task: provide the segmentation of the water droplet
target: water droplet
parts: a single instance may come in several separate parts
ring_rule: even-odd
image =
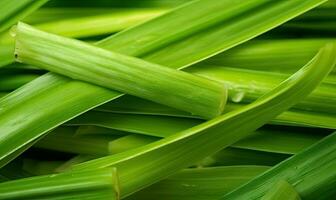
[[[9,34],[13,37],[15,37],[17,32],[17,26],[15,25],[10,29]]]
[[[234,91],[232,95],[231,93],[231,101],[237,103],[241,102],[243,99],[245,95],[245,92],[243,91],[235,91],[235,93]]]

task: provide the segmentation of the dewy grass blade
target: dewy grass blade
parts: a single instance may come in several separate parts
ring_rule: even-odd
[[[266,194],[265,196],[260,199],[263,200],[285,200],[283,199],[290,200],[299,200],[301,199],[299,195],[295,190],[287,181],[281,180],[273,186]]]
[[[118,199],[118,186],[116,178],[116,173],[114,168],[107,168],[105,169],[95,170],[84,172],[70,172],[51,175],[39,176],[17,180],[0,183],[0,199],[53,199],[57,200],[61,199],[65,200],[96,199],[102,200],[107,199]]]
[[[228,146],[249,135],[250,132],[258,128],[267,122],[270,118],[274,117],[299,101],[304,96],[308,95],[334,67],[336,60],[336,48],[335,44],[331,43],[322,48],[316,56],[304,67],[269,93],[268,93],[261,98],[241,109],[228,113],[199,125],[145,146],[121,153],[86,162],[78,165],[73,168],[75,170],[85,170],[112,166],[117,167],[120,179],[121,197],[125,197],[172,174],[178,170],[188,166]],[[215,140],[207,140],[207,138],[212,138]],[[254,123],[249,123],[252,119]]]
[[[224,50],[232,47],[259,35],[323,3],[325,0],[269,1],[255,0],[244,3],[226,0],[221,1],[213,0],[202,0],[187,4],[163,15],[156,19],[120,33],[103,41],[99,42],[98,46],[125,54],[143,58],[154,63],[166,65],[176,69],[185,67]],[[1,147],[0,154],[0,167],[14,157],[16,151],[26,144],[33,141],[50,130],[84,112],[116,98],[120,95],[96,86],[70,80],[51,73],[34,80],[24,87],[8,95],[0,100],[2,105],[0,126],[2,133],[0,140]],[[211,20],[205,24],[212,23],[211,29],[208,25],[201,30],[198,26],[204,18],[200,18],[201,14],[205,16],[212,16]],[[217,11],[224,11],[224,18],[216,17]],[[21,119],[16,121],[14,127],[12,119]],[[187,32],[185,27],[186,21],[189,28]],[[231,19],[229,23],[223,19]],[[147,56],[141,56],[145,51]],[[10,138],[16,138],[14,143]],[[238,7],[241,12],[236,12]],[[30,129],[29,133],[24,131]],[[170,41],[165,42],[164,38]],[[55,85],[59,86],[56,90]],[[37,115],[36,110],[40,111]]]
[[[0,3],[0,33],[4,31],[21,19],[41,6],[49,0],[2,0]]]
[[[288,77],[289,75],[251,70],[240,69],[214,66],[199,66],[195,67],[191,67],[187,69],[188,72],[209,78],[223,83],[229,87],[229,99],[233,102],[239,103],[240,102],[251,102],[269,91]],[[326,113],[336,114],[336,85],[329,83],[322,83],[308,96],[300,101],[300,102],[292,107],[304,110]]]
[[[229,200],[238,199],[258,199],[264,195],[278,180],[285,180],[295,188],[295,189],[303,199],[332,199],[334,196],[336,191],[334,190],[335,186],[336,171],[334,170],[336,166],[336,133],[334,133],[310,147],[298,154],[284,161],[252,180],[228,194],[220,199],[231,199]]]
[[[15,45],[15,56],[17,61],[32,65],[79,80],[85,81],[111,89],[113,89],[182,110],[201,116],[206,119],[210,119],[221,114],[226,103],[227,91],[224,84],[177,70],[144,61],[140,59],[123,55],[105,50],[73,39],[66,38],[41,31],[23,23],[19,23],[16,28]]]

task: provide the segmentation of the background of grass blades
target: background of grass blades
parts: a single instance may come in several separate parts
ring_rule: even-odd
[[[335,195],[334,130],[336,126],[335,107],[335,44],[336,0],[265,1],[261,0],[235,1],[221,0],[172,0],[112,1],[104,0],[75,2],[59,0],[39,1],[8,0],[0,2],[0,121],[0,199],[224,199],[330,199]],[[223,95],[226,89],[228,98],[222,114],[218,102],[227,100]]]

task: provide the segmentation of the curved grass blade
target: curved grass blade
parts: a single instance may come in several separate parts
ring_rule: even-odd
[[[145,146],[121,153],[86,162],[73,167],[74,170],[84,170],[109,167],[113,166],[117,168],[119,173],[121,192],[121,197],[125,197],[174,173],[178,170],[188,166],[228,146],[249,135],[250,132],[260,127],[270,119],[276,116],[296,103],[304,96],[308,95],[322,80],[331,71],[335,64],[336,45],[331,43],[322,48],[316,56],[304,67],[269,93],[256,101],[248,105],[243,108],[223,115],[214,119]],[[216,138],[213,140],[208,140],[208,138]],[[254,123],[249,123],[252,119]]]
[[[132,29],[127,30],[103,41],[99,42],[98,46],[125,54],[143,58],[154,63],[166,65],[176,69],[185,67],[215,54],[219,52],[232,47],[259,35],[326,1],[324,0],[273,1],[267,2],[260,0],[246,1],[242,4],[231,1],[203,0],[193,2],[161,16],[153,22],[149,21]],[[0,167],[13,158],[12,154],[26,144],[33,141],[48,131],[82,113],[118,97],[119,95],[96,86],[70,80],[54,74],[47,74],[31,82],[24,87],[8,95],[0,100],[2,102],[14,101],[10,104],[1,104],[3,109],[0,114],[8,117],[3,117],[0,122],[2,133],[0,143],[3,148],[0,149]],[[202,13],[211,19],[202,29],[198,26],[201,22],[199,17]],[[22,117],[31,119],[23,123],[15,123],[15,127],[9,128],[8,124],[12,124],[12,119],[22,119]],[[218,15],[234,20],[229,24]],[[14,144],[9,138],[18,138]],[[184,21],[188,22],[188,32],[186,29]],[[58,92],[54,87],[59,83]],[[216,14],[218,10],[226,12]],[[29,134],[23,131],[30,129]],[[194,9],[202,12],[203,13],[194,12]],[[145,52],[147,56],[139,56]],[[213,23],[210,29],[208,23]],[[39,95],[40,98],[31,98]],[[240,12],[235,12],[239,7]],[[161,36],[160,32],[166,33]],[[37,116],[36,110],[40,111]],[[136,31],[143,28],[143,31]],[[241,12],[246,12],[242,16]],[[241,32],[236,30],[246,30]],[[168,43],[172,45],[162,45]],[[203,48],[205,44],[208,48]],[[231,37],[222,37],[226,35]],[[221,26],[218,24],[226,24]],[[165,37],[167,41],[163,41]]]
[[[23,23],[19,23],[16,28],[15,44],[15,56],[17,61],[32,65],[79,80],[84,81],[114,90],[123,92],[189,112],[207,119],[215,117],[221,114],[226,103],[227,91],[224,85],[214,81],[196,76],[180,71],[144,61],[140,59],[123,55],[105,50],[76,40],[55,35],[40,31],[30,26]]]
[[[278,180],[285,180],[295,188],[295,189],[303,199],[331,199],[335,194],[335,179],[336,175],[335,171],[336,163],[336,144],[336,134],[334,133],[315,144],[298,154],[284,161],[252,180],[228,194],[220,199],[258,199],[264,195]]]

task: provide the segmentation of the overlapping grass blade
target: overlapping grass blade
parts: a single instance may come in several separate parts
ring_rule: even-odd
[[[223,115],[214,119],[145,146],[121,153],[86,162],[78,165],[73,168],[75,170],[84,170],[109,167],[113,166],[117,168],[119,173],[121,192],[121,197],[125,197],[176,172],[176,170],[182,169],[228,146],[249,135],[250,132],[260,127],[267,122],[270,118],[274,117],[299,101],[304,96],[308,95],[322,80],[331,71],[335,64],[335,60],[336,48],[335,44],[328,44],[316,55],[312,61],[273,90],[261,98],[243,108]],[[254,123],[248,123],[252,118]],[[207,138],[212,138],[215,140],[207,140]],[[132,178],[137,176],[137,179]]]
[[[98,112],[90,111],[68,122],[67,125],[94,125],[120,131],[158,137],[157,139],[169,136],[202,123],[203,121],[196,119],[181,118],[175,117],[154,116],[140,115],[118,114]],[[280,131],[269,129],[260,129],[251,134],[249,138],[242,140],[232,146],[243,148],[268,151],[280,153],[287,153],[292,154],[297,152],[319,140],[322,136],[315,134],[304,134],[299,132],[289,131]],[[140,143],[142,140],[147,141],[146,136],[136,136]],[[97,136],[103,132],[97,131]],[[95,133],[91,131],[89,135],[93,135]],[[130,140],[134,141],[137,138],[133,138]],[[125,145],[128,141],[124,139]],[[80,133],[83,135],[88,135],[85,133]]]
[[[230,1],[202,0],[185,5],[156,19],[118,34],[99,43],[99,46],[130,55],[140,57],[155,63],[167,65],[173,68],[182,68],[224,50],[232,47],[263,33],[326,1],[324,0],[274,1],[268,2],[255,0],[242,4]],[[119,96],[120,95],[95,86],[80,82],[76,82],[54,74],[48,74],[41,77],[22,88],[1,99],[3,108],[0,113],[3,117],[0,123],[2,132],[0,156],[0,166],[6,165],[7,157],[13,158],[12,154],[26,144],[33,141],[51,129],[86,111],[98,106]],[[225,16],[230,22],[221,18],[208,22],[215,26],[199,27],[201,14],[210,18],[214,19],[218,10],[225,11],[220,14]],[[12,119],[23,123],[16,123],[14,127],[5,129]],[[30,118],[26,121],[18,120],[17,116]],[[10,99],[16,99],[13,104],[4,104]],[[202,13],[195,14],[194,9],[202,11]],[[18,138],[15,143],[8,138]],[[30,133],[22,133],[29,128]],[[188,22],[188,27],[185,26],[184,20]],[[66,97],[71,94],[71,99]],[[140,55],[146,52],[146,56]],[[56,89],[55,85],[61,86]],[[236,12],[237,8],[241,12]],[[217,26],[221,23],[225,25]],[[164,38],[160,33],[164,33]],[[205,44],[208,48],[203,48]],[[40,111],[37,115],[36,110]],[[31,98],[36,96],[40,98]]]
[[[277,165],[239,188],[221,198],[222,199],[258,199],[264,195],[278,180],[285,180],[295,188],[295,189],[303,199],[331,199],[335,194],[335,179],[336,175],[335,170],[336,163],[335,161],[336,135],[335,133],[323,139],[309,148]]]

